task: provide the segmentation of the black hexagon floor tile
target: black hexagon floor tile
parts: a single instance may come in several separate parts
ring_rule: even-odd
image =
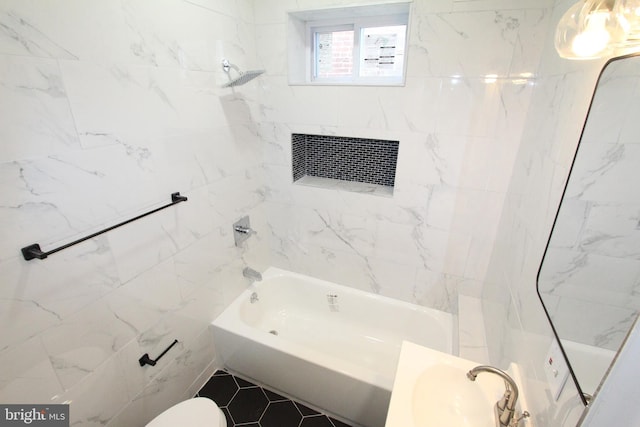
[[[241,388],[232,399],[227,407],[233,419],[235,424],[244,424],[252,422],[258,422],[262,416],[269,403],[269,402],[263,391],[260,387],[255,386],[248,388]]]
[[[334,427],[332,423],[327,416],[323,415],[317,415],[313,416],[304,417],[299,427]]]
[[[215,401],[218,406],[223,407],[227,406],[233,397],[238,392],[239,388],[233,376],[226,373],[222,374],[218,373],[224,371],[217,371],[202,388],[198,393],[198,396],[203,397],[207,397]]]
[[[340,422],[302,404],[291,400],[265,387],[258,386],[244,379],[219,369],[199,392],[196,396],[208,397],[214,400],[222,409],[227,419],[228,427],[351,427],[350,425]]]
[[[271,402],[260,421],[261,427],[272,427],[299,426],[302,416],[293,402],[289,400],[290,401]]]

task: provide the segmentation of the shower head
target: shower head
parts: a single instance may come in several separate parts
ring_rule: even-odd
[[[245,72],[241,72],[238,67],[232,64],[227,60],[223,58],[222,63],[223,69],[229,77],[229,82],[222,85],[223,88],[232,87],[243,85],[265,72],[265,70],[252,70]],[[237,71],[239,75],[234,78],[231,77],[230,72],[231,67]]]
[[[242,73],[236,78],[231,80],[222,86],[224,88],[238,86],[243,85],[258,76],[265,72],[265,70],[251,70],[246,72]]]

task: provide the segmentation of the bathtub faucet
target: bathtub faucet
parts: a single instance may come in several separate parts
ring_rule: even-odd
[[[505,386],[505,392],[502,398],[497,402],[495,407],[496,411],[496,427],[516,427],[521,419],[530,416],[525,410],[520,418],[515,415],[515,408],[519,394],[517,386],[512,378],[503,371],[494,367],[485,365],[480,365],[470,370],[467,374],[467,378],[472,381],[475,381],[477,376],[480,372],[488,372],[499,376],[504,380]]]
[[[262,274],[257,271],[249,267],[245,267],[243,270],[243,276],[252,280],[253,281],[261,281],[262,279]]]

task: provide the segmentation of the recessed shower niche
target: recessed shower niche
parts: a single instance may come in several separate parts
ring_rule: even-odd
[[[294,134],[292,136],[292,167],[293,181],[300,184],[331,188],[338,188],[350,191],[371,193],[382,195],[392,195],[394,186],[399,145],[399,141],[376,139],[371,139],[326,135]]]

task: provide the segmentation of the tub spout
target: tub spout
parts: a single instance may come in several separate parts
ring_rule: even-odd
[[[504,380],[505,386],[505,392],[502,398],[496,404],[496,427],[513,427],[517,426],[520,420],[515,414],[515,408],[519,394],[518,388],[515,382],[508,374],[501,370],[491,366],[481,365],[470,370],[467,374],[468,380],[475,381],[477,376],[481,372],[488,372],[499,376]],[[529,416],[525,410],[524,417]]]
[[[245,267],[243,270],[243,276],[252,280],[253,281],[261,281],[262,279],[262,274],[257,271],[249,267]]]

